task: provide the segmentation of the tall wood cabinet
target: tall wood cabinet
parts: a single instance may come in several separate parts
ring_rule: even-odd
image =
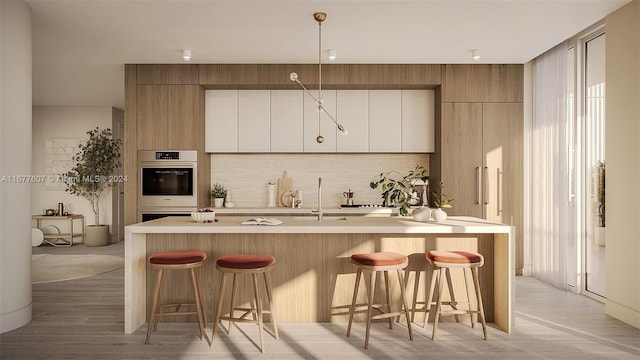
[[[523,65],[443,65],[441,115],[436,127],[440,141],[436,144],[438,156],[430,159],[431,173],[435,175],[432,183],[441,179],[445,186],[444,192],[454,198],[453,207],[446,212],[452,215],[463,215],[479,217],[515,226],[516,234],[516,274],[521,274],[523,263],[523,101]]]

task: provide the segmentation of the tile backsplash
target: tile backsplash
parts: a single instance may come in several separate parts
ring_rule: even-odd
[[[322,176],[323,208],[335,208],[345,203],[342,193],[350,189],[354,192],[354,204],[378,204],[382,202],[380,189],[371,190],[368,184],[382,172],[396,170],[402,173],[421,165],[428,169],[429,161],[429,154],[211,154],[211,183],[222,183],[231,193],[231,199],[237,207],[267,207],[268,197],[268,182],[277,183],[285,170],[292,181],[292,188],[303,192],[303,208],[317,208],[317,198],[318,178]]]

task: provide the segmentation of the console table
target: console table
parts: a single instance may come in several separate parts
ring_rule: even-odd
[[[39,230],[40,228],[41,221],[58,221],[65,220],[69,222],[69,233],[49,234],[44,234],[44,237],[43,241],[53,246],[63,246],[68,247],[72,246],[74,237],[81,236],[84,244],[84,231],[85,223],[84,216],[80,214],[70,214],[65,216],[32,215],[32,219],[36,221],[36,226]],[[74,220],[81,220],[80,232],[74,232]]]

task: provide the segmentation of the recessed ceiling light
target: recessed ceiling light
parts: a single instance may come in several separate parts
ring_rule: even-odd
[[[184,61],[190,61],[192,56],[191,50],[189,49],[184,49],[182,52],[182,57]]]
[[[475,61],[477,61],[481,59],[481,56],[479,50],[475,49],[474,49],[471,51],[472,55],[472,59]]]
[[[337,56],[336,54],[336,50],[334,49],[329,49],[328,52],[328,59],[331,61],[335,61]]]

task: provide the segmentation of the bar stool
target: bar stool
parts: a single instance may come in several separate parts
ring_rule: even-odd
[[[389,318],[389,328],[392,329],[395,317],[405,314],[410,340],[413,340],[411,325],[404,281],[401,272],[408,264],[408,258],[404,255],[392,252],[378,252],[367,254],[355,254],[351,256],[351,263],[357,267],[357,271],[352,303],[350,309],[348,326],[346,336],[349,338],[354,314],[357,306],[361,308],[356,312],[364,312],[365,305],[367,314],[366,321],[366,331],[364,347],[367,350],[370,334],[371,320],[376,319]],[[402,303],[404,310],[400,307],[399,311],[391,312],[388,270],[396,270],[400,286]],[[373,304],[373,300],[375,291],[375,273],[382,270],[384,273],[386,296],[386,304]],[[356,304],[361,275],[363,270],[369,271],[368,286],[369,290],[368,295],[368,303],[366,304]],[[373,309],[377,310],[381,314],[373,315]],[[386,305],[386,311],[381,308]]]
[[[206,259],[206,254],[201,251],[187,251],[185,252],[161,252],[152,254],[148,260],[152,269],[157,269],[157,277],[152,306],[151,314],[151,318],[149,322],[145,344],[149,344],[152,331],[157,331],[159,317],[164,316],[191,315],[197,315],[199,330],[199,336],[201,340],[206,326],[206,319],[202,304],[199,280],[196,271],[203,264]],[[164,287],[164,276],[166,270],[188,270],[190,271],[195,303],[162,304],[161,298]],[[181,306],[195,306],[195,311],[180,311]],[[173,311],[162,312],[162,307],[175,307]]]
[[[482,255],[477,253],[462,251],[428,251],[426,254],[427,261],[433,266],[433,270],[429,293],[427,300],[427,306],[424,323],[425,328],[428,321],[428,316],[432,305],[435,305],[435,312],[432,336],[432,341],[435,339],[439,318],[441,314],[445,313],[454,314],[457,322],[459,314],[469,314],[471,318],[471,326],[474,327],[473,314],[478,314],[482,323],[484,338],[487,341],[487,332],[483,306],[478,278],[478,268],[484,265],[484,259]],[[463,269],[465,283],[467,290],[467,302],[469,306],[468,310],[458,309],[459,302],[455,300],[451,283],[450,268],[459,268]],[[477,306],[478,310],[471,310],[470,291],[466,275],[467,271],[471,272],[473,280],[477,302]],[[443,276],[446,276],[451,299],[450,301],[442,301],[443,284],[444,286]],[[447,311],[440,311],[443,304],[451,306],[453,310]],[[438,285],[437,300],[433,300],[435,285],[437,281]]]
[[[275,313],[272,300],[272,292],[268,274],[275,264],[275,257],[268,255],[253,255],[231,254],[220,257],[216,261],[216,268],[222,272],[222,276],[215,320],[211,342],[211,348],[218,330],[218,325],[221,320],[229,320],[228,334],[230,334],[232,326],[232,322],[249,322],[258,324],[259,331],[261,352],[265,352],[263,329],[263,313],[266,311],[262,309],[259,295],[257,281],[257,275],[262,273],[263,275],[269,307],[268,313],[270,313],[272,322],[274,327],[275,338],[279,339],[277,324]],[[237,289],[237,275],[251,274],[253,282],[254,298],[251,302],[251,308],[238,308],[234,305]],[[233,281],[229,315],[221,316],[225,290],[226,278],[227,274],[233,274]],[[245,311],[240,317],[234,317],[235,310]],[[250,313],[254,319],[245,319]]]

